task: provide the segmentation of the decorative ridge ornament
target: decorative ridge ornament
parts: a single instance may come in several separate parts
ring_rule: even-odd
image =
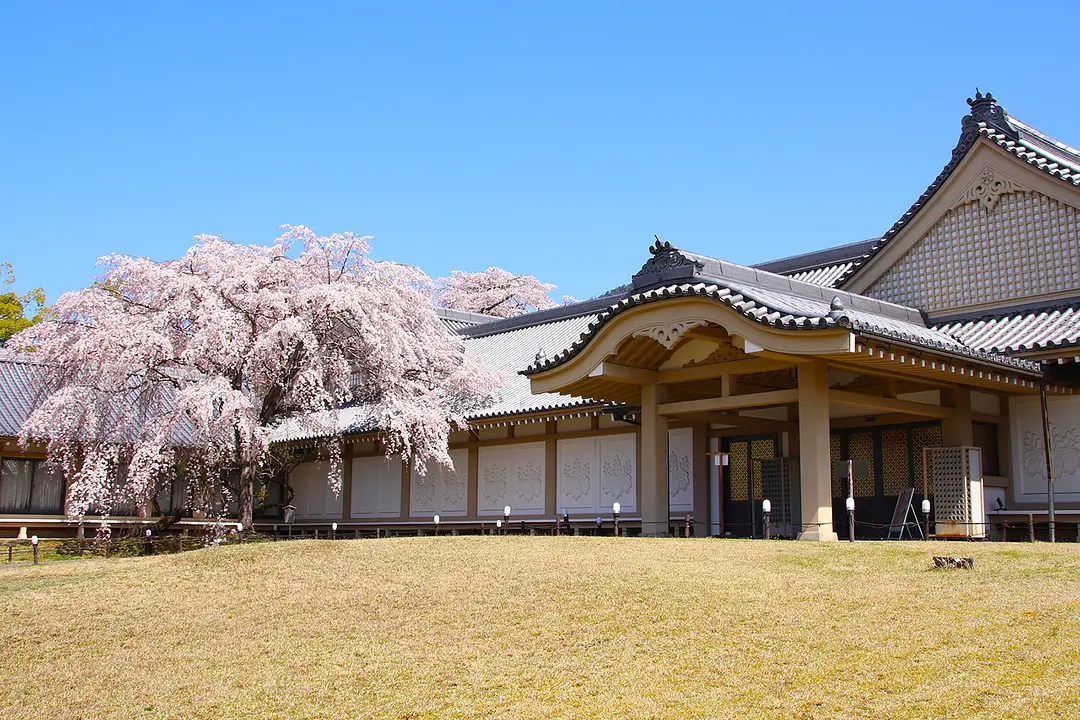
[[[834,296],[831,302],[830,307],[829,317],[835,320],[839,320],[844,314],[845,306],[840,296]]]
[[[965,154],[974,142],[982,125],[991,127],[1003,133],[1010,139],[1015,141],[1019,140],[1019,132],[1009,123],[1005,109],[999,105],[990,92],[983,94],[977,90],[974,98],[968,98],[967,102],[971,112],[962,119],[962,129],[961,136],[953,152],[954,159]]]
[[[672,280],[691,279],[704,267],[703,263],[682,252],[668,241],[660,241],[658,237],[654,235],[655,243],[649,247],[649,251],[652,256],[633,277],[632,282],[634,288],[642,287]]]

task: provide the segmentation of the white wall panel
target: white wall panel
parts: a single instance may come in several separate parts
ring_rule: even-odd
[[[610,512],[612,503],[616,501],[620,502],[622,513],[637,513],[636,501],[637,497],[636,434],[630,433],[617,435],[603,436],[596,438],[599,454],[600,480],[600,488],[598,512]]]
[[[599,488],[598,448],[595,438],[579,438],[558,441],[557,448],[558,467],[557,478],[557,510],[561,511],[564,507],[569,513],[593,513],[597,507]]]
[[[351,518],[399,517],[401,513],[401,482],[402,466],[400,457],[387,458],[379,457],[354,458],[352,462],[352,481]]]
[[[322,520],[339,520],[342,516],[342,501],[340,495],[335,496],[328,481],[330,466],[328,461],[301,463],[290,473],[289,482],[295,493],[292,503],[296,508],[297,519]]]
[[[504,506],[510,505],[514,515],[541,515],[545,513],[545,442],[481,447],[478,451],[478,515],[502,516]]]
[[[558,467],[557,510],[564,508],[575,514],[609,514],[614,502],[619,501],[623,514],[636,512],[636,437],[633,433],[562,440],[558,442]]]
[[[693,508],[693,433],[691,428],[680,428],[669,431],[669,508],[671,513],[691,512]]]
[[[411,472],[410,489],[410,515],[417,517],[439,514],[448,517],[465,515],[467,510],[468,466],[468,449],[456,449],[449,452],[454,468],[448,469],[435,462],[428,463],[426,475],[422,476],[414,468]]]
[[[1009,416],[1013,465],[1014,491],[1017,500],[1023,502],[1046,502],[1047,486],[1040,401],[1037,396],[1014,397],[1010,398],[1010,412]],[[1052,397],[1048,399],[1053,467],[1055,478],[1055,496],[1061,500],[1080,501],[1080,397]]]

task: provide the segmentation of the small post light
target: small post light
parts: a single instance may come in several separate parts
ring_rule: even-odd
[[[497,519],[496,522],[496,534],[502,534],[502,531],[503,523],[502,519]]]
[[[849,540],[854,543],[855,537],[855,521],[854,517],[855,507],[855,502],[854,498],[849,496],[845,502],[846,509],[848,514],[849,528]]]
[[[242,533],[244,529],[244,526],[242,522],[237,522],[236,525],[236,530],[238,533]]]
[[[433,516],[433,520],[435,531],[435,535],[438,536],[440,519],[441,521],[440,515],[436,514]]]
[[[145,531],[145,537],[143,553],[145,555],[149,555],[153,553],[152,541],[151,537],[153,532],[148,527]]]
[[[614,524],[614,533],[617,538],[620,535],[619,518],[621,510],[621,504],[617,501],[612,505]]]
[[[764,532],[766,540],[771,539],[771,500],[765,498],[762,502],[762,508],[764,524]]]
[[[332,522],[331,527],[331,540],[336,539],[336,532],[338,528],[338,524],[336,522]]]
[[[930,534],[930,518],[931,504],[929,498],[923,498],[921,505],[922,512],[924,516],[924,522],[925,528],[924,539],[929,540]]]
[[[146,529],[145,534],[146,537],[149,538],[151,537],[152,533],[150,529]]]
[[[33,563],[38,565],[39,559],[39,550],[38,546],[39,540],[37,535],[33,535],[31,538],[32,547],[33,551]]]
[[[596,518],[596,534],[599,535],[601,534],[602,526],[602,519],[599,515]]]

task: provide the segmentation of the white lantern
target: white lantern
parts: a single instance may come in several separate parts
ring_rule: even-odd
[[[505,505],[503,510],[504,512],[504,517],[509,517],[511,514],[511,508],[509,505]]]
[[[150,529],[146,529],[145,532],[145,536],[148,538],[150,538],[152,533]]]
[[[237,532],[243,532],[244,527],[242,522],[237,522],[236,525]]]
[[[503,524],[503,521],[500,519],[496,521],[496,526],[501,529]]]
[[[34,546],[38,545],[39,540],[37,535],[33,535],[32,537],[31,535],[31,542]]]
[[[931,508],[931,504],[929,499],[923,499],[921,504],[923,515],[929,515]]]
[[[763,499],[762,504],[762,511],[765,513],[771,513],[771,501],[768,499]]]
[[[847,512],[854,512],[855,508],[855,501],[853,497],[848,497],[845,502],[845,505]]]
[[[440,515],[437,514],[433,516],[433,521],[436,526],[439,525],[440,521]]]
[[[613,512],[615,515],[619,515],[621,511],[621,505],[618,501],[614,502],[612,508],[613,508]]]
[[[336,532],[338,528],[338,526],[336,522],[333,522],[331,526],[333,531]]]

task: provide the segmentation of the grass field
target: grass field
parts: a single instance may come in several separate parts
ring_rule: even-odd
[[[1080,546],[968,544],[806,544],[793,542],[507,537],[450,537],[229,546],[168,556],[71,562],[0,570],[0,718],[483,717],[534,718],[997,718],[1076,717],[1080,706]],[[962,554],[976,557],[976,571],[931,571],[930,554]]]

